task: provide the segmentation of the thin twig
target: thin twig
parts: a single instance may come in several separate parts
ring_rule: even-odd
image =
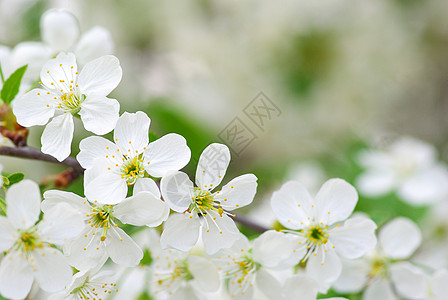
[[[233,212],[232,212],[234,215],[233,219],[242,225],[254,230],[254,231],[259,232],[261,233],[269,230],[269,229],[252,221],[244,216],[240,214],[236,214]]]
[[[42,153],[40,150],[30,147],[6,147],[2,146],[4,147],[0,147],[0,155],[10,156],[15,157],[38,160],[43,161],[64,165],[72,168],[75,175],[79,176],[83,174],[84,170],[76,159],[70,157],[61,162],[56,159],[50,155]],[[242,225],[261,233],[269,230],[263,226],[259,225],[248,219],[242,215],[235,214],[234,220]]]
[[[2,146],[4,147],[0,147],[0,155],[3,155],[28,159],[32,159],[37,160],[60,164],[67,166],[71,168],[80,175],[84,174],[84,170],[76,159],[70,157],[61,162],[60,163],[57,159],[50,155],[42,153],[40,150],[30,147],[8,147]]]

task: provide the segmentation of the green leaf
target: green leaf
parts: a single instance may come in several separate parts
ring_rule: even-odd
[[[11,185],[19,182],[24,179],[24,174],[22,173],[13,173],[8,176],[9,184],[7,185]]]
[[[1,99],[6,103],[11,103],[11,102],[15,97],[18,94],[22,79],[23,76],[27,68],[27,65],[24,66],[16,70],[4,83],[3,87],[1,91]]]
[[[5,176],[2,176],[3,180],[3,185],[8,186],[10,182],[9,183],[9,179]]]

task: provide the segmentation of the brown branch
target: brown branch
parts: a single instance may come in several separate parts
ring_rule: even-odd
[[[15,157],[44,161],[52,163],[61,164],[71,168],[71,170],[66,171],[61,174],[65,174],[64,176],[68,176],[66,173],[70,173],[69,176],[73,176],[69,180],[72,181],[84,173],[84,170],[76,159],[70,157],[61,162],[56,159],[50,155],[42,153],[40,150],[30,147],[0,147],[0,155],[10,156]],[[253,222],[242,215],[235,214],[234,220],[242,225],[247,227],[257,232],[261,233],[270,230],[262,226]],[[61,187],[65,186],[61,183]]]
[[[61,162],[60,163],[57,159],[50,155],[42,153],[40,150],[30,147],[8,147],[2,146],[4,147],[0,147],[0,155],[29,159],[44,161],[52,163],[61,164],[71,168],[73,172],[72,176],[78,177],[84,173],[84,170],[76,159],[70,157]]]
[[[234,214],[236,213],[232,212],[234,216],[233,219],[240,224],[249,228],[257,232],[262,233],[269,230],[269,228],[267,228],[252,221],[244,216],[239,214]]]

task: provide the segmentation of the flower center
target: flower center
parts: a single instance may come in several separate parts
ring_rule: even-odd
[[[165,277],[163,277],[157,280],[158,285],[163,286],[167,286],[165,287],[169,289],[171,286],[176,280],[187,281],[194,279],[194,277],[189,270],[187,260],[185,260],[178,262],[178,263],[174,269]]]
[[[125,179],[128,185],[132,185],[136,182],[138,178],[144,177],[145,173],[145,171],[143,163],[143,159],[138,156],[134,156],[136,157],[125,159],[121,169],[121,175],[122,179]]]
[[[81,109],[80,105],[83,101],[82,96],[79,95],[72,92],[68,92],[70,93],[65,93],[60,96],[60,98],[61,102],[59,103],[58,108],[62,109],[65,112],[71,113],[73,115],[77,114],[80,110]]]
[[[250,273],[257,269],[257,265],[256,264],[252,258],[247,256],[243,256],[242,260],[233,259],[234,263],[236,264],[238,268],[234,273],[237,274],[241,274],[241,278],[240,276],[236,281],[240,284],[245,281],[245,277]]]
[[[25,253],[32,251],[33,251],[37,248],[43,248],[43,243],[39,238],[36,233],[36,229],[34,227],[30,229],[21,233],[19,238],[16,244],[17,249],[18,249]]]
[[[371,269],[368,275],[371,277],[379,276],[386,277],[387,273],[387,259],[380,257],[375,257],[370,263]]]
[[[329,241],[328,240],[329,235],[326,230],[327,229],[326,227],[312,226],[307,229],[306,234],[306,236],[311,244],[318,245],[325,244]]]
[[[113,213],[113,209],[111,205],[107,205],[101,206],[93,205],[92,208],[92,213],[86,216],[90,217],[89,221],[88,222],[91,226],[92,227],[99,228],[103,228],[103,232],[101,237],[101,241],[104,241],[106,239],[106,235],[108,228],[109,230],[111,225],[112,226],[118,227],[117,226],[114,222],[114,218],[112,214]]]
[[[89,277],[86,277],[84,283],[80,286],[72,290],[70,294],[76,295],[79,299],[83,300],[98,299],[102,299],[100,293],[107,297],[107,295],[113,292],[118,292],[118,289],[116,289],[116,284],[112,283],[108,284],[109,283],[94,282],[89,280]]]
[[[204,190],[198,187],[194,187],[194,195],[192,198],[192,203],[189,208],[190,211],[197,211],[198,213],[199,214],[204,216],[207,212],[207,211],[212,210],[216,211],[221,217],[224,212],[219,203],[214,201],[214,195],[207,190]]]

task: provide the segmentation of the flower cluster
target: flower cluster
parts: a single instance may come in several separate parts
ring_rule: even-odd
[[[50,155],[60,162],[65,162],[72,152],[75,123],[79,121],[92,135],[80,141],[76,160],[83,169],[82,194],[39,186],[33,181],[10,175],[0,177],[5,199],[1,198],[0,235],[0,296],[12,299],[132,299],[142,295],[157,299],[234,299],[241,300],[264,299],[291,299],[314,300],[331,290],[345,296],[355,294],[364,300],[425,299],[443,300],[448,293],[448,272],[443,265],[438,270],[424,263],[425,252],[421,251],[420,260],[414,258],[425,239],[417,224],[404,216],[389,220],[376,232],[378,226],[368,215],[355,211],[359,198],[357,190],[347,181],[337,178],[326,180],[315,194],[295,179],[278,186],[269,198],[270,213],[279,221],[256,237],[237,226],[235,210],[251,205],[256,196],[259,178],[250,173],[230,179],[226,175],[231,159],[231,150],[224,144],[212,143],[203,150],[197,161],[194,181],[182,169],[190,163],[192,153],[185,138],[177,133],[169,133],[159,138],[150,133],[151,118],[143,111],[120,113],[120,103],[109,96],[121,81],[123,71],[118,58],[109,54],[112,47],[105,29],[95,28],[80,38],[76,18],[64,11],[52,10],[44,14],[41,21],[43,45],[49,55],[41,67],[38,88],[25,87],[10,104],[18,125],[25,127],[43,126],[41,152]],[[362,151],[359,164],[367,170],[355,180],[362,196],[375,197],[395,191],[400,199],[414,205],[431,204],[448,197],[448,168],[436,160],[436,151],[430,146],[410,138],[403,138],[387,149]]]

